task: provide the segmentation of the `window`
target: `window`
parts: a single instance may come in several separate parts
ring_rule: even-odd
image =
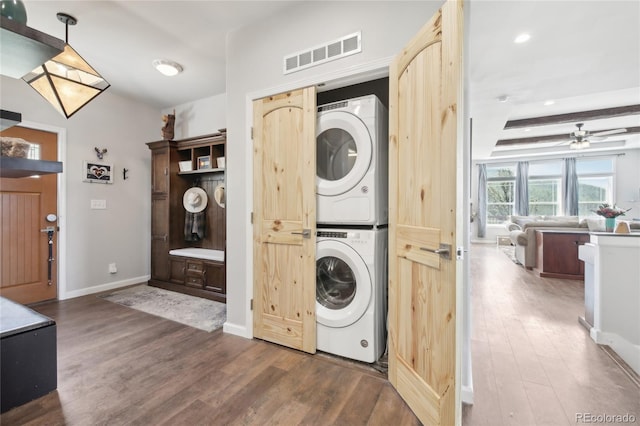
[[[614,162],[613,158],[599,158],[597,159],[579,159],[576,164],[578,177],[579,207],[579,216],[583,217],[593,215],[593,211],[597,209],[600,204],[605,203],[612,204]]]
[[[561,214],[561,180],[562,162],[558,161],[547,161],[549,162],[532,163],[529,167],[529,215],[544,215],[553,216]]]
[[[509,215],[513,214],[515,193],[515,165],[500,165],[502,166],[487,167],[487,224],[497,224],[504,223],[507,219]]]

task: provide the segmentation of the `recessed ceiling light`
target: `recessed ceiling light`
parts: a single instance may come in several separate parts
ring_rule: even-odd
[[[544,106],[549,106],[555,104],[555,101],[553,100],[548,100],[544,102]]]
[[[526,42],[530,39],[530,35],[526,33],[523,33],[519,35],[514,39],[515,44],[516,43],[522,43]]]
[[[173,61],[161,59],[157,59],[152,62],[153,65],[158,71],[166,76],[175,76],[183,71],[183,67],[179,64]]]
[[[502,103],[504,103],[508,101],[509,97],[506,95],[502,95],[498,97],[497,96],[497,100]]]
[[[527,132],[531,131],[531,128],[523,128],[525,129],[522,131]]]

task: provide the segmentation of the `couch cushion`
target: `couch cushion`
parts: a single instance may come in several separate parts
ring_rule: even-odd
[[[544,227],[551,228],[564,227],[573,228],[573,227],[577,228],[579,224],[577,221],[571,221],[549,220],[543,221],[537,221],[528,223],[523,226],[523,230],[530,228],[546,228]]]

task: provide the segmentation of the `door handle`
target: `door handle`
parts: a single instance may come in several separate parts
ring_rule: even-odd
[[[432,249],[425,247],[420,247],[420,250],[429,252],[437,254],[444,258],[448,260],[451,259],[451,245],[449,244],[442,244],[441,242],[438,249]]]
[[[309,229],[303,229],[303,231],[301,232],[291,232],[291,234],[300,235],[302,235],[303,238],[308,239],[311,237],[311,230]]]

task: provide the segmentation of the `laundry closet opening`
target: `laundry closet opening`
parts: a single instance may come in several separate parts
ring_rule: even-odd
[[[354,360],[385,367],[387,342],[388,227],[388,118],[389,78],[381,78],[317,93],[316,144],[316,314],[317,350],[323,352]]]

